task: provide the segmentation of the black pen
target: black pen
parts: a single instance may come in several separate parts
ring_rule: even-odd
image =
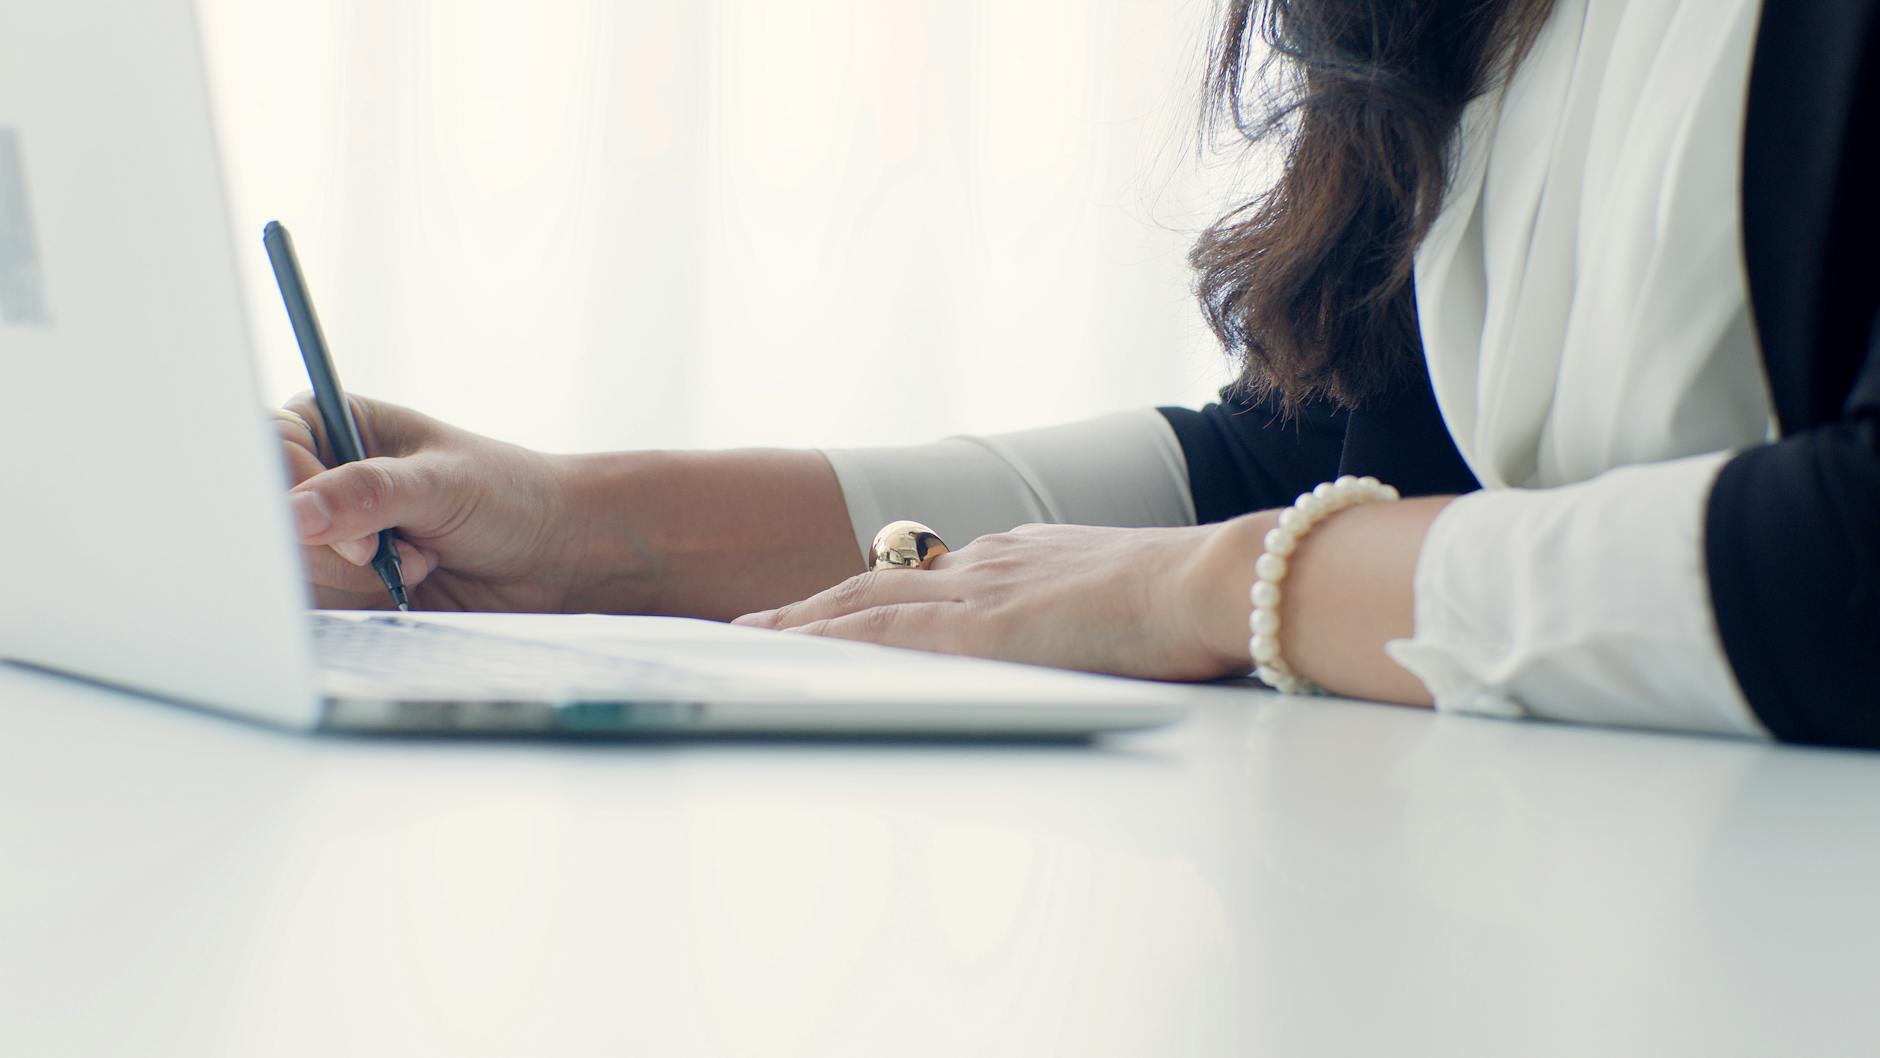
[[[338,465],[366,459],[361,437],[333,364],[316,314],[307,291],[289,233],[277,220],[265,225],[263,241],[309,377],[326,436]],[[396,534],[388,528],[377,533],[377,550],[371,562],[401,612],[411,609],[395,544]]]

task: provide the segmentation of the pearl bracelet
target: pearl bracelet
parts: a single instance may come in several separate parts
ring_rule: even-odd
[[[1318,694],[1320,689],[1294,672],[1282,658],[1279,644],[1281,585],[1289,569],[1289,559],[1307,533],[1326,518],[1347,508],[1371,502],[1389,502],[1399,499],[1398,490],[1371,477],[1346,476],[1316,486],[1311,492],[1301,494],[1292,506],[1280,512],[1278,523],[1264,538],[1264,550],[1255,565],[1256,578],[1249,593],[1253,607],[1249,620],[1249,652],[1256,665],[1255,675],[1264,683],[1286,694]]]

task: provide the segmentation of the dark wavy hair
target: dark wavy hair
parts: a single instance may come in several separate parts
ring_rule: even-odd
[[[1205,318],[1240,367],[1239,387],[1254,400],[1275,397],[1289,411],[1316,397],[1355,407],[1379,392],[1422,351],[1411,279],[1414,251],[1440,210],[1461,115],[1468,101],[1495,86],[1528,49],[1554,5],[1553,0],[1225,0],[1221,30],[1210,51],[1204,129],[1211,143],[1226,128],[1246,143],[1278,143],[1284,150],[1279,179],[1260,196],[1218,220],[1201,236],[1190,255]]]

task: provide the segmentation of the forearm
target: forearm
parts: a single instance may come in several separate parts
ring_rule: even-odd
[[[1339,694],[1395,702],[1435,703],[1448,711],[1749,735],[1763,734],[1736,686],[1717,637],[1701,556],[1704,504],[1726,455],[1721,453],[1621,468],[1573,485],[1363,505],[1332,515],[1302,536],[1281,582],[1279,642],[1284,659],[1301,675]],[[1777,504],[1784,534],[1797,536],[1796,503]],[[1237,541],[1242,556],[1260,551],[1259,540]],[[1244,590],[1252,575],[1243,569],[1234,590]],[[1762,489],[1750,497],[1767,503],[1772,490]],[[1826,572],[1800,580],[1826,583]]]
[[[1431,697],[1420,681],[1385,654],[1385,643],[1414,634],[1414,574],[1422,543],[1436,517],[1451,497],[1431,497],[1357,507],[1337,514],[1315,527],[1291,558],[1282,589],[1280,638],[1286,659],[1295,671],[1335,694],[1380,701],[1428,706]],[[1248,646],[1249,593],[1266,532],[1276,524],[1277,512],[1268,510],[1222,523],[1196,557],[1191,594],[1225,670],[1245,672],[1251,667]]]
[[[861,561],[838,483],[825,458],[813,450],[739,450],[718,452],[632,452],[563,457],[561,467],[568,504],[569,611],[632,612],[726,619],[803,598],[861,570]]]

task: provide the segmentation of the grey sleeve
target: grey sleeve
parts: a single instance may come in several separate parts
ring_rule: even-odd
[[[956,549],[980,536],[1028,523],[1084,524],[1135,527],[1193,525],[1196,517],[1182,448],[1164,415],[1146,407],[1053,427],[993,435],[955,437],[929,444],[882,448],[824,450],[838,478],[859,546],[865,551],[882,525],[903,518],[924,522]]]

